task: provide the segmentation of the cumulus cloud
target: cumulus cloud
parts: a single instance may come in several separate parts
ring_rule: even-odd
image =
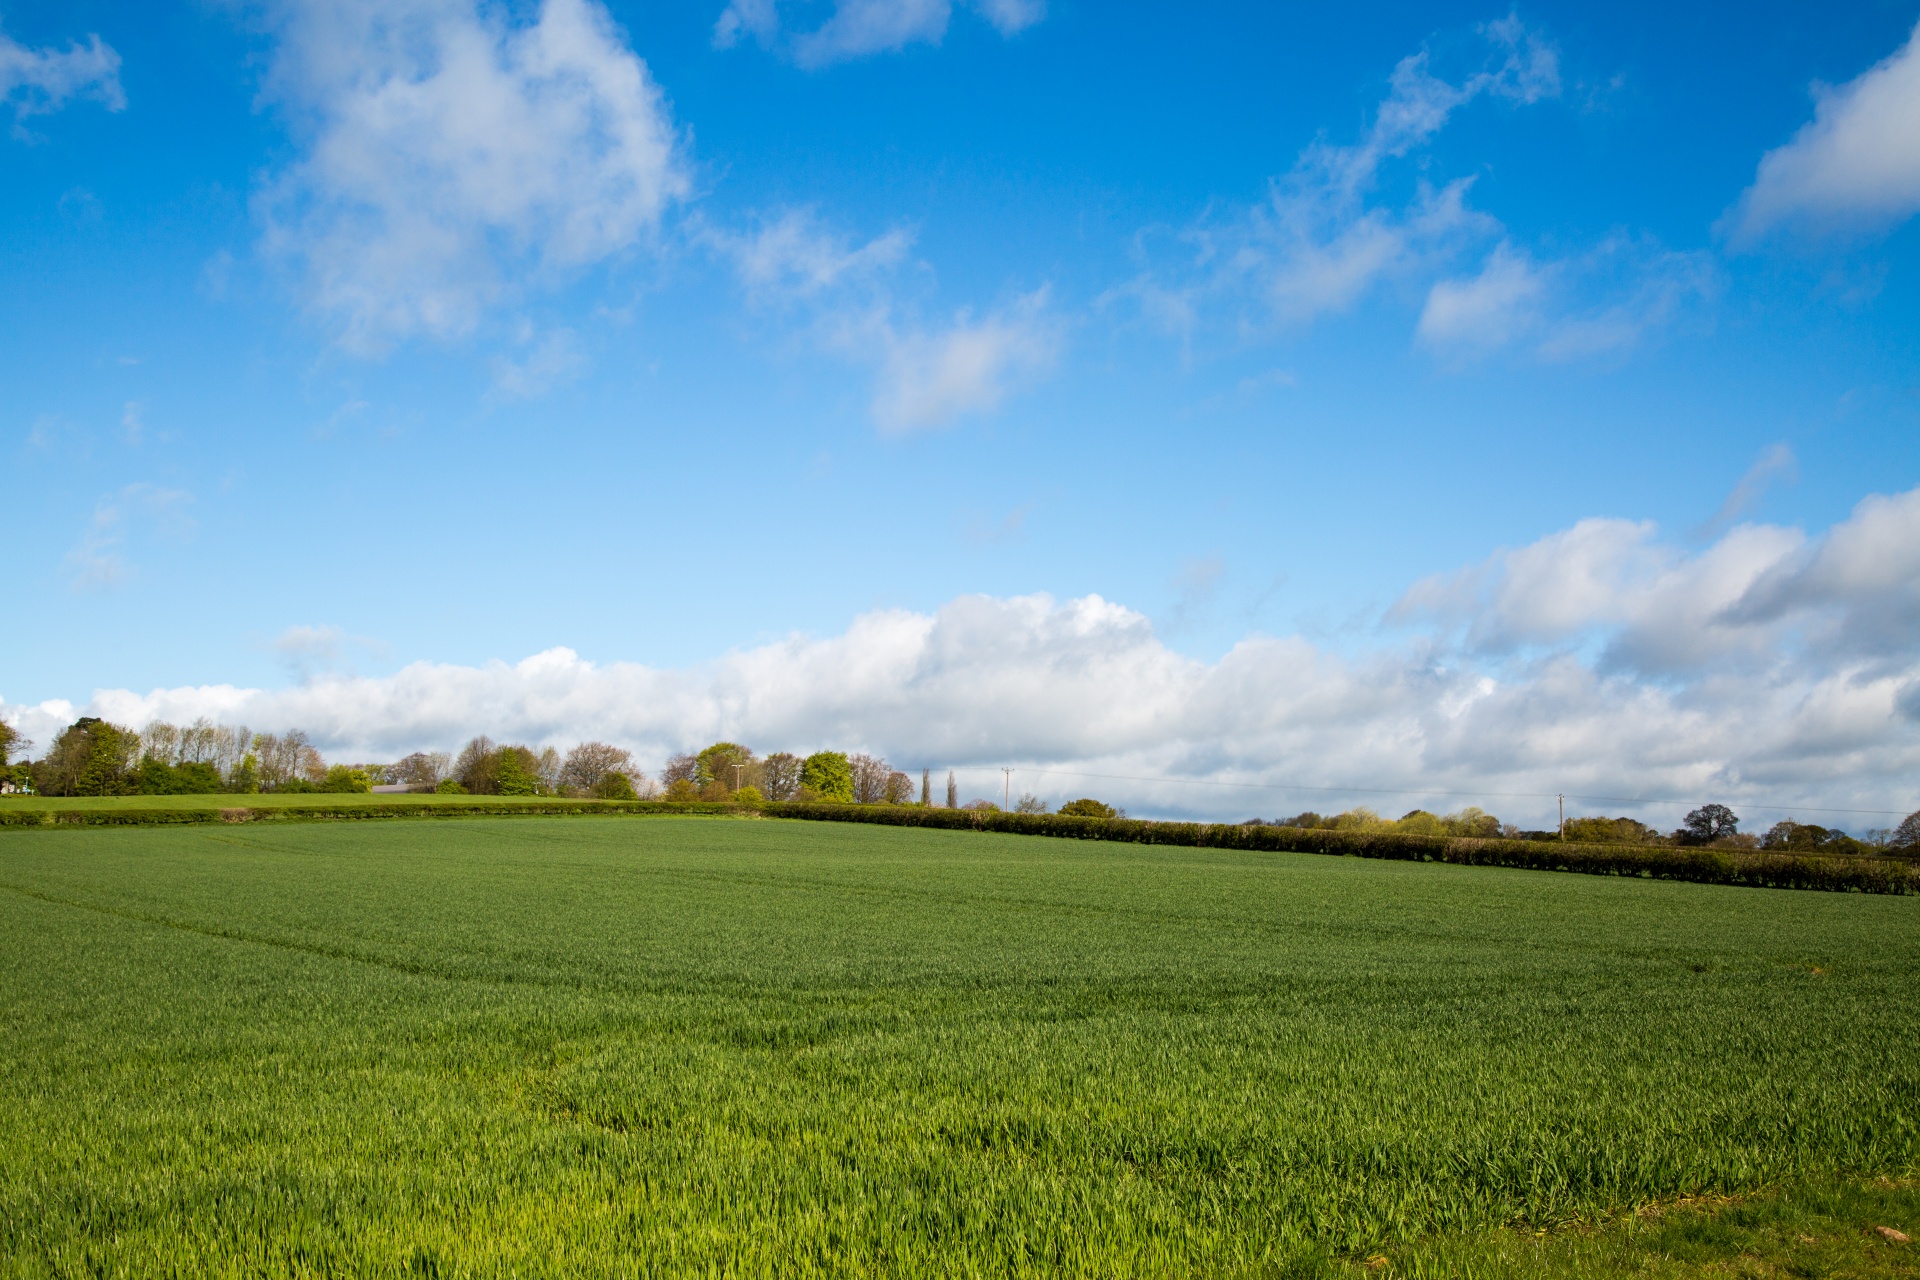
[[[417,662],[385,677],[323,675],[281,691],[218,686],[95,693],[83,709],[131,724],[196,717],[309,730],[331,753],[366,759],[455,745],[474,733],[557,746],[595,737],[628,746],[650,761],[724,737],[768,750],[869,749],[904,767],[979,769],[1005,764],[1030,770],[1021,784],[1058,798],[1093,791],[1147,812],[1224,815],[1335,807],[1367,799],[1283,788],[1377,788],[1407,807],[1478,801],[1509,816],[1538,821],[1552,810],[1527,795],[1655,796],[1759,806],[1911,810],[1920,747],[1920,490],[1864,500],[1848,519],[1815,537],[1793,528],[1745,525],[1695,553],[1666,544],[1650,525],[1597,518],[1409,590],[1392,619],[1417,634],[1340,654],[1296,636],[1249,636],[1216,661],[1194,659],[1167,646],[1144,615],[1103,598],[960,597],[933,613],[881,609],[828,638],[794,636],[684,669],[588,661],[566,648],[479,667]],[[0,708],[30,736],[45,742],[81,707],[56,702]],[[1198,778],[1281,789],[1245,792],[1114,778]],[[1671,824],[1679,811],[1644,806],[1634,811]]]
[[[267,181],[257,200],[269,252],[300,267],[311,306],[338,326],[345,346],[369,353],[414,334],[450,339],[469,332],[491,305],[627,251],[654,230],[667,207],[689,189],[663,95],[598,0],[543,0],[531,22],[518,22],[479,0],[281,0],[272,7],[279,39],[268,93],[293,119],[303,158]]]
[[[1725,225],[1738,243],[1750,243],[1782,227],[1816,231],[1885,227],[1905,220],[1920,208],[1920,29],[1918,25],[1902,49],[1839,88],[1815,84],[1815,116],[1787,143],[1763,156],[1754,180],[1729,215]]]
[[[836,0],[833,12],[821,26],[783,38],[779,0],[732,0],[715,25],[714,44],[726,49],[749,37],[764,47],[782,47],[803,67],[816,68],[881,52],[896,52],[911,44],[939,44],[944,38],[953,12],[952,0]],[[1004,36],[1011,36],[1040,21],[1045,15],[1044,0],[973,0],[970,7]]]
[[[702,238],[732,265],[751,302],[765,310],[800,316],[817,343],[829,351],[876,367],[876,384],[870,410],[883,431],[908,431],[945,425],[964,415],[995,411],[1009,395],[1049,371],[1058,356],[1062,332],[1044,287],[981,314],[965,307],[945,320],[928,321],[900,294],[900,272],[924,266],[911,261],[912,234],[899,227],[861,244],[827,226],[810,210],[789,210],[764,219],[749,233],[707,229]]]
[[[119,78],[120,54],[92,34],[85,45],[73,41],[66,50],[27,48],[0,31],[0,103],[12,106],[17,124],[27,116],[55,112],[77,97],[97,100],[111,112],[123,111],[127,103]]]

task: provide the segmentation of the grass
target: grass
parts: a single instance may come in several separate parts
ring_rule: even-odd
[[[0,812],[10,809],[39,812],[54,810],[168,809],[181,810],[221,809],[236,807],[290,809],[352,805],[409,807],[484,802],[505,804],[546,802],[549,797],[517,797],[392,793],[257,793],[253,794],[150,795],[111,797],[0,796]]]
[[[1912,1250],[1865,1233],[1876,1220],[1920,1236],[1909,1178],[1920,1169],[1920,901],[1277,854],[762,820],[520,820],[0,832],[0,1275],[1261,1275],[1370,1274],[1522,1276],[1752,1274],[1912,1275]],[[1732,1205],[1633,1217],[1631,1209],[1700,1194],[1743,1197]]]

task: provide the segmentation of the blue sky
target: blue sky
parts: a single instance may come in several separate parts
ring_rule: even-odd
[[[305,719],[335,750],[374,756],[483,730],[560,742],[604,735],[656,753],[735,733],[763,746],[864,745],[912,766],[998,763],[1417,788],[1698,792],[1904,810],[1915,804],[1920,657],[1908,631],[1920,559],[1920,372],[1915,363],[1920,84],[1913,5],[1711,7],[1090,5],[1069,0],[774,0],[134,4],[0,0],[0,74],[11,132],[0,144],[0,448],[7,460],[13,599],[0,696],[35,736],[73,709]],[[1482,728],[1516,744],[1502,757],[1461,749],[1460,689],[1516,700]],[[1259,724],[1189,714],[1244,666]],[[564,648],[572,693],[526,694],[513,665]],[[1310,711],[1319,689],[1407,687],[1393,707]],[[892,619],[914,661],[885,681],[901,651],[857,639]],[[1086,702],[1181,705],[1122,726]],[[1539,704],[1566,670],[1591,684],[1583,702]],[[1677,656],[1707,623],[1725,633],[1712,652]],[[427,674],[494,691],[454,702]]]

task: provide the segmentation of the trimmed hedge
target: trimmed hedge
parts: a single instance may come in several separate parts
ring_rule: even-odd
[[[397,804],[363,805],[326,804],[279,807],[72,809],[0,809],[0,827],[31,828],[86,826],[177,825],[254,822],[282,822],[482,817],[633,815],[738,814],[752,811],[733,804],[601,801],[555,799],[547,802],[505,804],[480,800],[471,803],[404,805]]]
[[[1679,880],[1701,883],[1890,894],[1920,893],[1920,866],[1899,859],[1750,852],[1711,848],[1609,845],[1408,835],[1398,833],[1112,819],[895,806],[779,803],[762,808],[768,816],[802,820],[853,822],[975,830],[1090,840],[1263,851],[1293,852]]]

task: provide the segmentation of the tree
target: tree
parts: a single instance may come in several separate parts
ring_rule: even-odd
[[[703,788],[715,783],[720,784],[728,794],[742,786],[757,785],[761,780],[760,762],[749,748],[736,743],[723,741],[714,743],[701,751],[697,756],[699,771],[694,781]]]
[[[1614,844],[1644,844],[1658,841],[1661,837],[1651,828],[1631,818],[1580,817],[1568,819],[1565,825],[1565,839],[1572,842]]]
[[[596,781],[588,793],[595,799],[610,800],[636,800],[638,796],[627,773],[615,769],[604,772]]]
[[[957,781],[954,772],[950,769],[946,784],[946,808],[951,809],[959,808]]]
[[[883,759],[864,754],[856,754],[847,758],[852,780],[852,796],[855,802],[863,804],[881,803],[887,799],[887,783],[892,771],[891,766]]]
[[[94,717],[81,717],[59,735],[45,757],[34,767],[34,787],[47,795],[100,796],[127,794],[133,790],[132,770],[138,753],[139,739],[132,731]]]
[[[699,784],[699,762],[697,757],[682,752],[670,758],[661,773],[661,782],[671,791],[674,784],[683,781],[696,790]]]
[[[699,797],[697,790],[689,778],[674,778],[666,787],[665,800],[669,802],[680,803],[696,801]]]
[[[884,802],[890,804],[907,804],[911,802],[913,794],[913,783],[909,775],[901,771],[894,771],[889,774],[885,788]]]
[[[1018,813],[1029,814],[1043,814],[1048,812],[1048,808],[1045,802],[1037,796],[1030,793],[1023,793],[1017,800],[1014,811]]]
[[[597,794],[596,790],[607,775],[617,772],[622,774],[628,793],[632,792],[631,780],[634,772],[629,751],[608,744],[596,741],[579,744],[568,752],[559,774],[559,788],[567,794]]]
[[[263,790],[293,789],[295,782],[315,783],[324,778],[326,767],[324,761],[305,733],[296,729],[281,735],[268,734],[258,735],[252,743],[257,756],[259,782]]]
[[[735,803],[750,805],[758,805],[765,802],[765,796],[756,788],[750,784],[739,789],[733,794],[732,799]]]
[[[1680,830],[1675,833],[1676,839],[1683,844],[1705,844],[1737,834],[1739,818],[1730,809],[1720,804],[1714,803],[1703,806],[1688,813]]]
[[[469,794],[487,794],[491,792],[491,763],[497,752],[497,745],[485,735],[477,735],[462,748],[451,767],[451,775]],[[485,790],[475,786],[480,782]]]
[[[1060,815],[1092,818],[1111,819],[1119,815],[1117,810],[1095,799],[1089,798],[1080,798],[1062,805],[1058,811]]]
[[[14,727],[0,720],[0,767],[9,766],[12,753],[19,751],[23,752],[31,744],[25,741]]]
[[[369,775],[365,770],[344,765],[335,765],[328,769],[317,789],[329,793],[370,793],[373,784]]]
[[[769,755],[761,763],[761,779],[760,788],[767,800],[779,802],[792,800],[801,786],[803,763],[799,757],[789,752],[778,752]]]
[[[1834,854],[1856,854],[1866,852],[1866,846],[1841,831],[1812,824],[1803,824],[1789,819],[1775,824],[1761,839],[1761,848],[1789,852],[1810,852]]]
[[[1908,815],[1893,831],[1888,842],[1889,848],[1902,849],[1913,849],[1920,848],[1920,810]]]
[[[923,768],[921,784],[920,805],[924,808],[931,808],[930,769]]]
[[[388,767],[387,773],[394,783],[415,787],[436,787],[448,774],[452,759],[446,752],[414,752]]]
[[[811,755],[803,762],[801,782],[803,787],[813,792],[821,801],[846,803],[854,800],[854,780],[848,756],[839,752],[821,751]]]

